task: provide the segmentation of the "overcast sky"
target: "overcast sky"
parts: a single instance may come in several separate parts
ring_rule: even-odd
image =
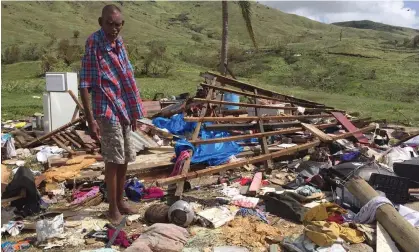
[[[419,29],[419,1],[405,1],[384,0],[380,1],[261,1],[259,2],[278,9],[284,12],[295,14],[326,23],[356,20],[369,20],[392,25],[408,27]]]

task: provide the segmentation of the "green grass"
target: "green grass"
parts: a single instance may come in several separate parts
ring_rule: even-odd
[[[363,115],[395,122],[419,124],[419,116],[415,111],[418,106],[419,90],[419,50],[400,46],[396,48],[392,43],[409,39],[419,33],[411,28],[394,29],[374,23],[371,30],[343,27],[342,42],[339,38],[342,27],[324,24],[254,3],[252,20],[257,41],[262,51],[246,55],[245,50],[253,49],[237,4],[229,1],[229,44],[233,59],[230,63],[231,70],[240,78],[277,91],[317,101],[346,110],[359,112]],[[137,78],[143,99],[152,99],[155,93],[161,92],[168,96],[186,92],[195,93],[197,85],[201,82],[200,72],[214,69],[218,62],[221,33],[221,2],[158,2],[123,2],[122,8],[126,23],[122,33],[125,43],[139,47],[140,57],[147,52],[147,42],[154,40],[164,41],[167,46],[167,53],[173,62],[173,68],[169,76],[162,78]],[[82,45],[89,34],[98,29],[97,18],[105,2],[6,2],[2,1],[2,50],[16,43],[23,51],[27,45],[35,43],[43,48],[51,39],[48,34],[52,34],[58,39],[69,39],[73,42]],[[31,96],[41,96],[46,82],[40,76],[40,62],[21,62],[9,65],[2,65],[2,119],[21,118],[42,111],[42,99],[35,99]],[[174,21],[179,14],[185,14],[190,19],[186,22]],[[74,30],[80,30],[79,39],[72,38]],[[202,42],[192,40],[198,36],[202,38]]]

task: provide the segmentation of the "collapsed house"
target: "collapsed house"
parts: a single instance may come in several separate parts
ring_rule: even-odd
[[[274,249],[279,245],[292,251],[313,251],[306,247],[301,247],[301,243],[309,243],[313,250],[334,246],[344,249],[339,251],[350,251],[346,245],[367,243],[371,246],[379,245],[369,239],[366,231],[356,226],[377,220],[379,224],[372,229],[389,240],[386,244],[391,244],[390,238],[382,234],[388,232],[401,249],[412,252],[419,247],[419,213],[403,205],[417,201],[419,157],[416,151],[419,133],[410,133],[382,127],[368,118],[352,118],[343,111],[323,104],[278,93],[211,72],[205,72],[195,97],[185,94],[171,100],[143,101],[149,117],[137,121],[138,129],[134,134],[134,141],[139,154],[136,162],[129,164],[128,174],[132,179],[125,193],[130,200],[137,201],[154,198],[166,200],[165,217],[151,223],[171,222],[181,227],[188,227],[195,223],[214,228],[222,227],[231,228],[236,220],[241,225],[254,225],[237,220],[235,216],[258,216],[259,221],[268,222],[266,216],[274,216],[303,225],[305,231],[296,237],[288,236],[278,240],[271,237],[281,234],[281,230],[272,230],[263,236],[257,248]],[[100,144],[89,137],[84,116],[72,116],[71,121],[45,134],[36,134],[31,124],[17,128],[10,127],[4,147],[4,157],[9,159],[8,165],[13,165],[13,156],[35,154],[38,162],[42,163],[44,170],[39,176],[26,175],[25,167],[19,167],[11,183],[2,183],[2,203],[10,203],[26,216],[43,211],[36,201],[44,194],[53,197],[55,192],[64,186],[72,189],[88,184],[93,196],[76,201],[77,206],[92,206],[100,204],[105,199],[105,193],[94,186],[103,183],[103,165],[100,154]],[[204,190],[220,192],[221,196],[215,197],[217,207],[185,194],[201,189],[200,178],[217,177],[215,185]],[[255,246],[243,240],[225,234],[228,239],[227,244],[241,245],[249,249]],[[68,95],[75,103],[75,110],[83,112],[83,108],[73,91],[67,91]],[[205,209],[201,211],[190,210],[188,203],[201,202]],[[170,211],[169,206],[175,206],[184,201],[183,211]],[[17,183],[21,178],[16,176],[30,177],[27,187]],[[30,212],[24,207],[30,194],[32,198]],[[364,221],[366,208],[373,209]],[[139,242],[132,241],[132,247],[140,248]],[[235,210],[228,209],[222,206],[234,206],[240,208]],[[153,183],[151,187],[144,189],[146,183]],[[341,226],[345,223],[353,223],[351,227]]]

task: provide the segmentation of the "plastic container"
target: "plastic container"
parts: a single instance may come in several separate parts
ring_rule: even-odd
[[[236,94],[230,93],[225,93],[224,96],[224,101],[233,102],[237,103],[240,102],[240,96]],[[224,108],[228,110],[238,110],[239,108],[239,106],[231,105],[224,105]]]

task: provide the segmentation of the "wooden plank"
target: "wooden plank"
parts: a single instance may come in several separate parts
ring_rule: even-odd
[[[384,228],[390,235],[394,241],[398,243],[404,251],[409,252],[417,252],[419,247],[419,231],[399,214],[397,210],[390,204],[383,204],[377,208],[376,213],[376,219]],[[367,204],[370,200],[379,195],[366,181],[359,177],[355,177],[346,182],[345,186],[351,194],[355,196],[361,203],[363,205]]]
[[[240,91],[238,90],[228,88],[224,87],[214,87],[215,90],[218,90],[226,92],[233,93],[249,97],[258,98],[274,101],[289,103],[290,101],[286,99],[282,99],[270,96],[261,95],[253,93]],[[323,107],[324,109],[324,105],[308,104],[305,105],[308,107]],[[209,87],[212,86],[205,83],[204,83],[199,84],[204,87]]]
[[[209,144],[214,143],[228,142],[232,141],[236,141],[254,138],[258,138],[259,139],[264,137],[277,135],[286,134],[290,134],[298,132],[303,130],[303,128],[299,127],[297,128],[291,128],[268,132],[262,133],[257,133],[245,135],[241,135],[233,136],[229,137],[217,138],[202,140],[201,139],[197,140],[193,140],[189,141],[191,143],[195,145]]]
[[[189,151],[189,158],[185,161],[183,166],[182,168],[181,175],[186,175],[189,171],[193,153],[192,151]],[[175,196],[181,196],[183,192],[184,188],[184,181],[182,180],[177,183],[176,187]],[[198,137],[202,124],[202,122],[198,122],[195,128],[192,136],[192,140],[196,140]],[[200,117],[205,117],[205,116],[210,105],[208,102],[205,107],[204,105],[201,111]],[[213,95],[214,89],[210,88],[207,94],[207,95],[206,99],[211,99]],[[212,85],[216,86],[216,79],[212,79]]]
[[[78,100],[78,96],[77,98],[76,95],[71,91],[73,90],[69,90],[66,92],[68,92],[76,104],[79,110],[83,112],[84,114],[84,109],[82,103]]]
[[[350,132],[353,132],[357,130],[357,128],[349,121],[347,117],[340,112],[332,112],[331,114],[341,123],[344,128]],[[353,136],[359,141],[359,142],[365,144],[369,144],[369,142],[367,138],[361,133],[358,133]]]
[[[80,144],[68,135],[68,133],[64,132],[62,132],[61,135],[69,141],[78,148],[82,148],[82,145]]]
[[[255,86],[244,82],[226,77],[213,72],[207,71],[209,72],[201,73],[202,78],[203,77],[209,79],[217,78],[217,81],[221,83],[230,85],[231,86],[252,92],[253,92],[255,88],[257,88],[259,93],[268,96],[273,96],[271,97],[277,96],[282,97],[288,99],[289,102],[304,104],[311,104],[322,105],[322,104],[315,102],[294,97],[275,92]]]
[[[291,154],[317,146],[321,143],[318,139],[315,141],[297,146],[291,147],[290,148],[267,154],[261,155],[244,160],[226,164],[212,167],[206,169],[179,175],[157,180],[157,185],[162,186],[172,184],[177,182],[205,176],[225,171],[231,169],[238,168],[248,164],[260,163],[268,159],[279,158],[277,157],[285,156]]]
[[[47,139],[61,131],[62,131],[76,124],[85,120],[84,116],[77,118],[76,120],[64,125],[49,133],[40,137],[29,143],[25,146],[25,148],[29,148],[33,146],[34,144],[38,143],[42,143],[42,141]]]
[[[262,154],[268,154],[269,152],[266,136],[261,136],[263,137],[259,138],[259,143],[261,146],[262,150]],[[265,131],[264,132],[263,120],[259,120],[257,121],[258,127],[258,131],[263,134]],[[272,161],[268,159],[268,160],[265,161],[264,164],[265,169],[269,169],[273,167],[272,162]],[[255,115],[258,117],[260,117],[260,110],[259,108],[255,108]],[[255,104],[259,104],[259,102],[257,98],[255,98],[254,101]],[[257,89],[255,89],[254,92],[255,95],[257,95]]]
[[[250,158],[246,160],[226,164],[218,166],[211,167],[206,169],[194,172],[175,176],[164,179],[161,179],[157,181],[158,186],[162,186],[175,183],[179,181],[183,181],[199,177],[207,176],[211,174],[217,173],[231,169],[238,168],[248,164],[260,163],[268,159],[272,159],[281,157],[293,154],[300,151],[315,147],[320,145],[321,141],[317,140],[305,144],[299,145],[282,150]],[[357,132],[363,132],[370,131],[376,127],[372,125],[361,129]],[[348,137],[348,134],[354,134],[352,133],[345,133],[334,137],[334,140],[341,139]]]
[[[52,136],[51,139],[61,148],[65,150],[69,153],[73,155],[74,154],[76,153],[63,143],[54,136]]]
[[[262,172],[257,172],[254,176],[248,191],[247,194],[251,196],[256,196],[261,187],[262,179]]]
[[[333,141],[333,138],[330,136],[326,134],[322,131],[320,130],[314,125],[302,123],[301,124],[305,129],[309,131],[314,135],[319,138],[322,142],[324,142],[328,143]]]
[[[284,116],[259,116],[235,117],[231,116],[221,117],[186,117],[183,119],[187,122],[241,122],[245,122],[257,120],[269,121],[273,120],[278,121],[276,120],[281,120],[285,121],[292,120],[309,119],[318,118],[328,118],[333,117],[332,115],[328,114],[318,114],[314,115],[306,115]]]
[[[68,145],[70,142],[61,135],[61,131],[59,134],[58,132],[55,136],[57,139],[61,141],[64,145]]]
[[[263,108],[274,109],[284,109],[284,107],[280,107],[272,105],[267,105],[255,104],[236,102],[221,101],[215,100],[197,98],[193,98],[193,101],[196,102],[208,103],[224,105],[231,105],[245,107]],[[310,112],[319,112],[324,111],[328,112],[333,111],[341,111],[341,110],[322,108],[305,108],[305,111]],[[299,109],[296,107],[286,107],[286,111],[287,110],[297,111]]]

